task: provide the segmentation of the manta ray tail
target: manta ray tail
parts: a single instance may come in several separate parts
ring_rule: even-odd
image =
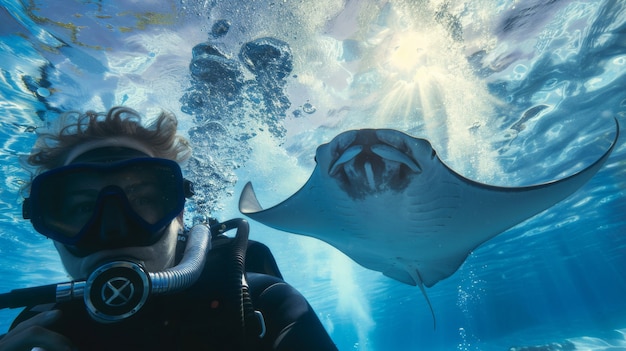
[[[436,319],[435,315],[434,310],[428,296],[421,278],[418,271],[416,270],[411,270],[411,272],[415,272],[412,275],[425,298],[431,312],[431,313],[433,320],[433,327],[435,331],[436,329]]]
[[[403,283],[419,287],[422,293],[425,298],[431,312],[433,320],[434,328],[436,331],[436,320],[434,310],[425,289],[423,281],[418,269],[409,261],[398,257],[396,264],[391,266],[390,268],[382,272],[384,275]]]

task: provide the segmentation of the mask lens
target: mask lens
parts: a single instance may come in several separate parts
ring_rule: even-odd
[[[52,177],[48,178],[42,186],[42,190],[39,195],[46,198],[41,203],[42,217],[46,226],[58,232],[67,238],[75,237],[89,220],[94,212],[98,196],[99,190],[93,186],[88,187],[85,183],[86,178],[96,180],[98,176],[97,172],[90,170],[80,171],[76,169],[70,171],[65,174],[59,173]],[[55,194],[52,196],[45,194]]]
[[[132,216],[136,217],[150,232],[157,231],[170,222],[183,210],[185,197],[182,174],[178,165],[173,161],[155,158],[141,158],[110,164],[80,164],[70,165],[41,174],[33,182],[31,189],[31,220],[36,230],[53,239],[70,245],[78,241],[103,202],[103,197],[112,196],[109,189],[115,189],[115,193],[121,192],[127,203]]]

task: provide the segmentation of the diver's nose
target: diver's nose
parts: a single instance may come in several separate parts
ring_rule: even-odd
[[[119,194],[108,194],[103,200],[102,207],[102,211],[100,223],[99,234],[101,242],[105,244],[110,244],[119,242],[125,239],[130,235],[128,223],[124,214],[125,207],[122,202],[121,195]]]

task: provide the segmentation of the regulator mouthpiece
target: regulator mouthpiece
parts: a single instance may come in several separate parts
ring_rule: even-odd
[[[88,278],[83,296],[88,312],[93,319],[102,323],[113,323],[127,318],[133,315],[143,307],[151,293],[151,281],[149,275],[141,265],[130,261],[115,261],[106,264],[95,270]]]
[[[172,293],[184,290],[194,284],[201,274],[206,258],[206,253],[210,250],[211,242],[210,229],[205,225],[201,224],[193,227],[190,232],[188,242],[181,262],[176,266],[161,272],[151,273],[147,272],[143,266],[131,261],[116,261],[105,264],[94,271],[87,280],[83,297],[90,316],[95,320],[102,323],[111,323],[120,321],[133,315],[141,309],[151,295],[159,295]]]

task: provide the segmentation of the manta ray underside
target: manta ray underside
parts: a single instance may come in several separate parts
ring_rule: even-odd
[[[404,283],[419,286],[430,305],[424,287],[430,287],[453,274],[465,260],[470,252],[489,239],[566,198],[589,180],[603,165],[613,150],[619,134],[619,125],[614,141],[601,158],[580,172],[562,179],[538,185],[519,187],[499,187],[479,183],[459,175],[441,161],[427,140],[412,137],[399,131],[386,129],[368,129],[347,131],[334,138],[330,143],[319,146],[316,155],[317,165],[310,178],[300,190],[282,203],[267,209],[261,207],[250,183],[246,184],[239,201],[239,210],[252,219],[279,230],[310,236],[324,241],[338,249],[361,265]]]

